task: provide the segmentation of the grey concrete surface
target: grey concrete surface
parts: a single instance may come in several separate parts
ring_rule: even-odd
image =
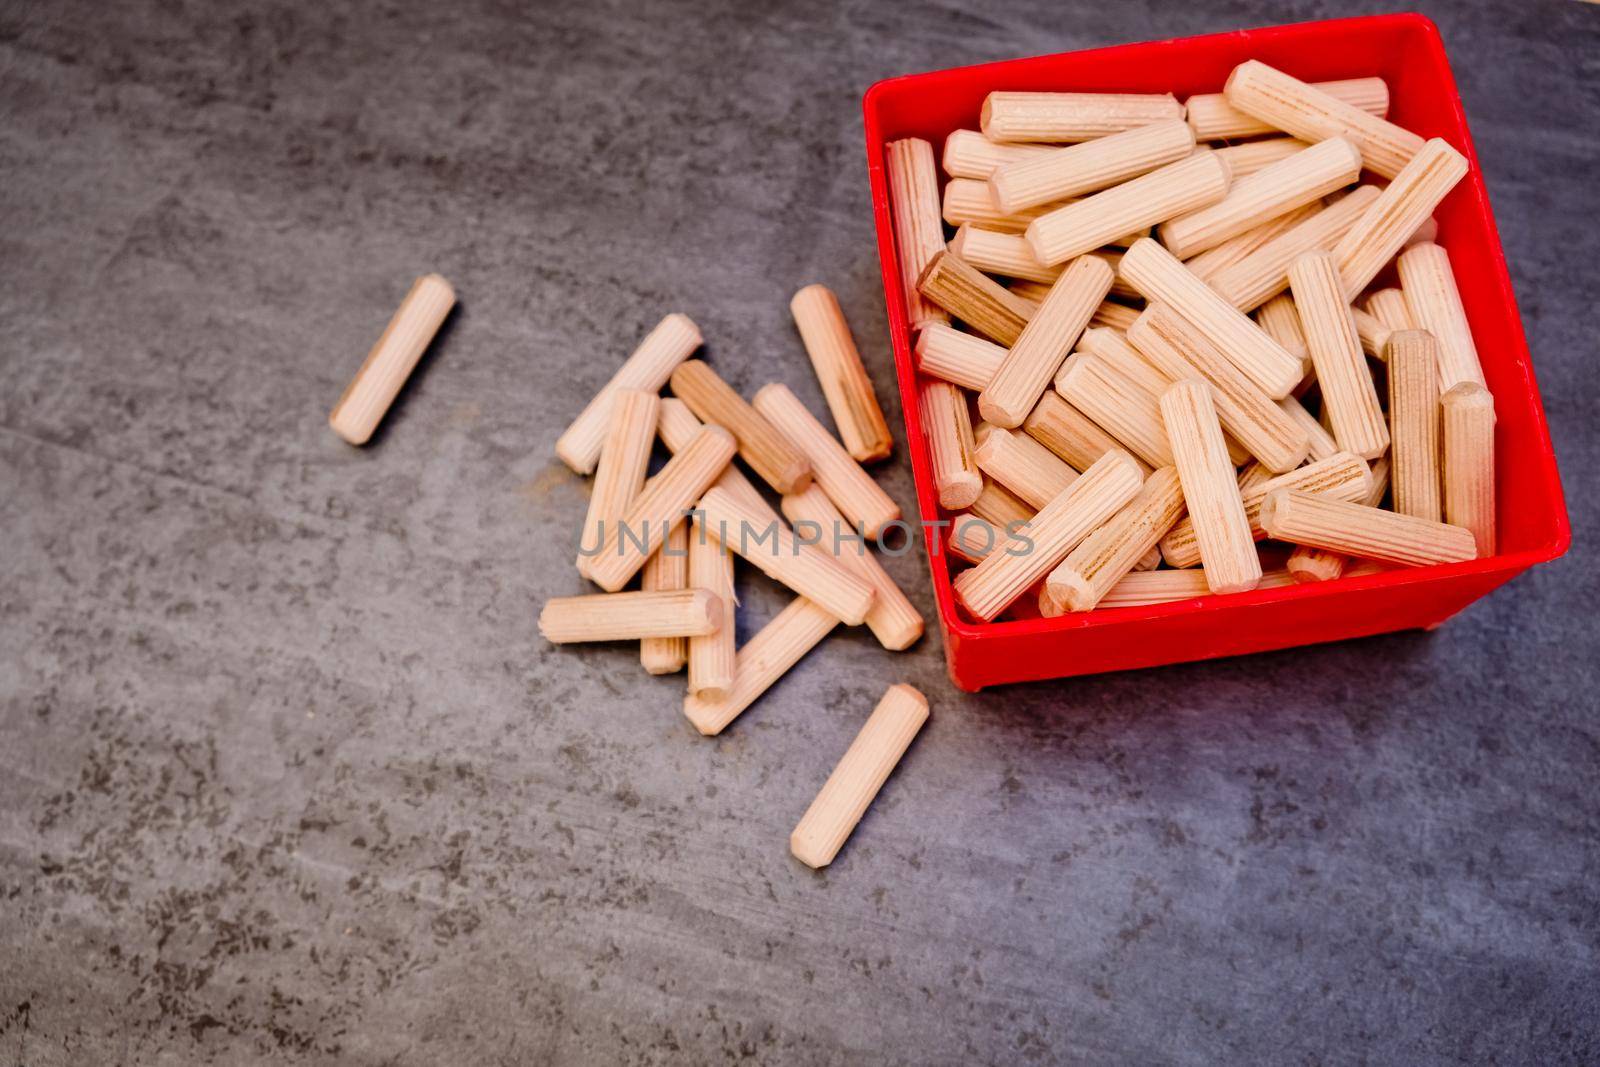
[[[332,1063],[1593,1063],[1600,1059],[1600,809],[1596,623],[1594,176],[1600,142],[1600,8],[1580,3],[1426,3],[1452,51],[1536,357],[1577,535],[1569,557],[1521,578],[1438,631],[961,697],[945,679],[936,636],[894,659],[861,632],[837,634],[719,740],[699,739],[679,713],[682,680],[644,677],[627,647],[548,648],[533,629],[540,600],[581,589],[569,562],[588,487],[552,459],[554,437],[646,328],[670,308],[698,319],[716,367],[746,392],[774,378],[821,404],[785,308],[796,286],[821,279],[839,292],[899,434],[864,171],[858,98],[879,77],[967,62],[1350,12],[1323,2],[764,4],[723,3],[378,5],[64,2],[0,6],[0,1066]],[[835,866],[814,874],[787,856],[787,833],[884,685],[899,679],[930,694],[934,718]],[[431,268],[455,281],[464,304],[371,448],[347,449],[324,426],[329,408],[414,274]],[[764,578],[746,580],[742,634],[784,600]],[[922,557],[888,564],[931,615]],[[902,439],[886,485],[911,503]]]

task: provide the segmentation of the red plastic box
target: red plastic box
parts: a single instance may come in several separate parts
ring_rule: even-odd
[[[1466,154],[1472,170],[1436,210],[1441,242],[1449,251],[1497,413],[1498,555],[1473,561],[1152,606],[1111,609],[1061,617],[982,623],[958,609],[952,593],[950,557],[939,529],[924,525],[949,673],[960,688],[1168,664],[1437,625],[1529,567],[1562,555],[1570,543],[1570,528],[1548,431],[1500,243],[1453,77],[1435,24],[1419,14],[1400,14],[1316,22],[1114,47],[912,75],[877,82],[863,98],[868,162],[891,335],[921,515],[939,516],[919,409],[906,307],[893,237],[884,166],[886,142],[913,135],[932,141],[937,158],[950,131],[976,127],[981,102],[991,90],[1172,92],[1178,96],[1220,91],[1230,70],[1245,59],[1260,59],[1307,81],[1381,75],[1391,90],[1391,120],[1426,137],[1441,136]]]

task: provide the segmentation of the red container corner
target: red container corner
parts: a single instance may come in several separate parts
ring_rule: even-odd
[[[868,165],[891,336],[920,513],[930,519],[939,515],[920,414],[905,301],[892,231],[884,164],[886,143],[909,135],[928,139],[939,155],[945,137],[957,128],[974,128],[983,98],[992,90],[1174,92],[1181,100],[1194,93],[1220,91],[1230,70],[1245,59],[1260,59],[1307,81],[1382,75],[1391,89],[1390,119],[1426,137],[1442,137],[1467,155],[1471,171],[1438,207],[1439,242],[1448,249],[1497,413],[1498,555],[1473,561],[1143,607],[1118,608],[1056,618],[982,623],[957,609],[942,529],[924,525],[948,669],[954,683],[968,691],[995,684],[1162,665],[1436,625],[1533,565],[1562,556],[1570,542],[1570,527],[1548,430],[1500,242],[1455,83],[1436,25],[1420,14],[1409,13],[1313,22],[1022,59],[893,78],[874,84],[863,97]]]

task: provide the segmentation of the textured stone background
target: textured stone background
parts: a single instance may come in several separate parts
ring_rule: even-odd
[[[896,660],[860,631],[836,635],[718,741],[700,740],[679,714],[681,680],[642,676],[630,648],[548,648],[533,630],[541,599],[581,589],[569,562],[588,487],[552,460],[554,436],[649,325],[669,308],[690,311],[710,338],[709,359],[746,392],[775,377],[820,404],[785,306],[799,284],[822,279],[839,291],[884,398],[893,398],[861,143],[859,94],[878,77],[988,59],[1349,12],[1349,4],[1259,0],[989,5],[938,2],[370,5],[65,0],[0,10],[0,1065],[324,1063],[997,1062],[1596,1062],[1600,1057],[1600,724],[1596,718],[1596,434],[1594,177],[1600,128],[1600,9],[1575,2],[1428,4],[1451,49],[1506,244],[1569,492],[1577,541],[1567,559],[1525,576],[1438,631],[961,697],[945,680],[936,637]],[[923,687],[934,718],[834,868],[816,875],[786,855],[787,833],[882,688],[897,679]],[[325,429],[326,412],[416,272],[450,276],[465,303],[372,448],[347,449]],[[745,635],[783,601],[765,580],[748,581]],[[920,554],[889,563],[931,614]],[[911,503],[903,446],[886,484]]]

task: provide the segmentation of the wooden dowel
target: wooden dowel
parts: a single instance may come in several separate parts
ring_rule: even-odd
[[[980,115],[981,128],[985,136],[995,142],[1074,142],[1087,141],[1168,119],[1184,119],[1183,106],[1170,94],[1027,92],[995,91],[986,96]]]
[[[1401,514],[1437,521],[1442,518],[1440,460],[1440,405],[1438,375],[1438,347],[1432,335],[1425,331],[1411,330],[1394,332],[1388,344],[1389,417],[1391,425],[1394,510]]]
[[[608,425],[581,534],[580,546],[586,551],[600,547],[606,533],[615,525],[644,484],[651,451],[657,432],[657,415],[660,397],[655,393],[632,389],[614,390],[608,420]],[[581,565],[581,554],[574,563]]]
[[[968,513],[959,513],[951,517],[946,546],[952,554],[963,560],[974,564],[980,562],[1006,541],[1007,535],[1003,529],[978,516]]]
[[[1255,457],[1275,473],[1292,469],[1305,458],[1310,444],[1306,431],[1188,322],[1164,304],[1151,304],[1128,331],[1128,341],[1142,352],[1169,380],[1198,378],[1213,388],[1212,400],[1222,425]]]
[[[1008,233],[980,228],[970,223],[963,223],[947,247],[950,252],[981,271],[1016,279],[1037,282],[1049,287],[1062,273],[1062,266],[1047,267],[1037,261],[1026,241],[1019,233]]]
[[[1176,382],[1161,396],[1160,408],[1211,591],[1218,593],[1245,591],[1255,587],[1261,576],[1261,567],[1237,485],[1235,472],[1228,460],[1212,398],[1212,389],[1200,380],[1188,379]]]
[[[1341,449],[1371,460],[1386,452],[1390,438],[1374,383],[1357,336],[1351,310],[1341,287],[1334,256],[1325,252],[1308,252],[1297,259],[1288,271],[1291,287],[1334,437]]]
[[[1051,286],[1047,283],[1043,283],[1017,279],[1012,279],[1007,286],[1008,291],[1018,298],[1026,300],[1037,309]]]
[[[940,506],[948,510],[959,510],[971,506],[981,492],[982,482],[974,454],[975,448],[966,397],[956,386],[943,381],[927,381],[922,383],[919,396],[921,422],[928,441],[932,470]]]
[[[801,493],[785,496],[781,504],[783,512],[799,534],[804,524],[805,534],[817,533],[817,546],[873,587],[874,597],[865,617],[865,623],[884,648],[894,651],[906,649],[920,637],[924,629],[924,619],[861,539],[857,531],[824,492],[819,483]]]
[[[1233,69],[1223,89],[1227,100],[1233,107],[1262,121],[1271,129],[1279,129],[1311,142],[1341,136],[1348,138],[1360,149],[1367,168],[1392,180],[1421,148],[1424,141],[1420,136],[1257,60],[1249,60]]]
[[[691,504],[714,482],[733,456],[736,447],[731,434],[719,426],[705,426],[688,446],[677,453],[645,486],[614,529],[609,532],[598,553],[580,560],[579,572],[608,591],[617,592],[639,571],[646,559],[660,547],[674,526],[683,521]]]
[[[986,387],[1005,358],[1007,349],[977,336],[942,323],[928,325],[918,334],[915,348],[918,370],[926,375],[944,380],[974,391],[979,391]]]
[[[1046,577],[1041,608],[1047,599],[1059,611],[1080,612],[1092,610],[1113,586],[1135,567],[1185,511],[1185,499],[1177,470],[1166,466],[1152,473],[1133,500],[1083,541]]]
[[[1186,123],[1176,117],[1002,165],[988,179],[994,201],[1001,212],[1012,213],[1106,188],[1189,156],[1194,148],[1194,138]]]
[[[1367,299],[1365,308],[1368,313],[1392,331],[1419,329],[1411,315],[1403,291],[1398,288],[1386,288],[1373,292]]]
[[[1276,401],[1281,410],[1298,424],[1306,432],[1308,443],[1308,460],[1313,461],[1325,459],[1338,451],[1338,445],[1326,428],[1294,397],[1287,397]]]
[[[721,604],[715,595],[704,589],[620,592],[556,598],[546,601],[539,618],[539,632],[552,643],[634,640],[649,637],[682,637],[713,632],[721,621]]]
[[[650,556],[642,570],[641,587],[643,591],[671,591],[692,588],[688,581],[688,524],[678,524],[660,548]],[[641,640],[640,654],[641,664],[651,675],[671,674],[683,669],[687,661],[689,637],[649,637]],[[726,612],[732,598],[723,604],[725,613],[723,624],[731,633],[731,621]],[[722,595],[716,590],[710,590],[722,600]]]
[[[724,426],[736,439],[739,454],[759,476],[780,493],[799,491],[811,482],[812,468],[806,456],[702,360],[690,360],[678,366],[671,375],[672,390],[703,422]]]
[[[366,445],[452,308],[456,298],[453,286],[437,273],[418,277],[330,413],[329,424],[336,434],[352,445]]]
[[[1294,548],[1286,562],[1286,568],[1296,582],[1326,581],[1338,578],[1352,570],[1356,564],[1342,553],[1300,545]],[[1390,460],[1387,455],[1374,461],[1371,466],[1370,487],[1365,495],[1353,501],[1375,509],[1380,505],[1389,487]],[[1256,525],[1259,529],[1259,502],[1256,507]]]
[[[1299,316],[1291,296],[1287,294],[1279,294],[1266,301],[1255,313],[1257,324],[1293,356],[1300,359],[1303,371],[1309,368],[1310,358]]]
[[[1155,225],[1218,201],[1226,195],[1230,181],[1227,165],[1214,153],[1199,153],[1042,215],[1029,225],[1024,233],[1037,258],[1046,265],[1060,263],[1113,242],[1115,238],[1142,227]]]
[[[1360,557],[1413,566],[1466,561],[1477,555],[1472,532],[1468,529],[1288,489],[1278,489],[1269,494],[1261,507],[1261,523],[1271,538],[1302,545],[1309,545]]]
[[[857,735],[791,834],[790,845],[792,855],[813,869],[830,865],[929,716],[928,702],[921,692],[906,684],[891,685]]]
[[[1054,567],[1091,532],[1135,496],[1144,480],[1128,455],[1114,451],[1101,458],[996,551],[973,568],[957,576],[954,582],[955,595],[965,608],[978,619],[991,620]]]
[[[797,597],[744,645],[737,652],[733,685],[719,697],[711,698],[690,692],[684,702],[685,715],[700,733],[707,736],[716,736],[823,639],[840,622],[837,617],[804,597]]]
[[[1361,156],[1353,144],[1344,138],[1332,137],[1250,175],[1233,181],[1226,195],[1216,203],[1165,222],[1158,230],[1161,242],[1179,259],[1189,258],[1297,208],[1319,201],[1325,195],[1355,181],[1361,170]]]
[[[1007,292],[1003,287],[948,251],[941,251],[929,263],[917,281],[919,291],[977,332],[1007,347],[1014,345],[1034,312],[1034,306]]]
[[[1108,248],[1104,248],[1092,253],[1098,258],[1104,260],[1113,271],[1113,279],[1110,291],[1110,295],[1132,301],[1137,301],[1141,299],[1138,293],[1116,273],[1126,248],[1120,250]]]
[[[983,482],[982,489],[970,506],[972,514],[1003,530],[1011,529],[1032,519],[1036,511],[996,482],[986,478]]]
[[[815,482],[852,524],[863,527],[867,536],[877,537],[886,525],[901,517],[900,508],[878,485],[786,386],[780,383],[771,383],[762,388],[754,397],[754,405],[811,463]]]
[[[658,408],[658,433],[669,451],[676,453],[688,447],[699,433],[703,425],[683,401],[675,397],[663,397]],[[759,491],[734,464],[729,464],[713,483],[733,494],[771,519],[777,519],[777,513],[766,502]]]
[[[1496,517],[1494,429],[1496,420],[1493,398],[1486,388],[1475,382],[1461,382],[1445,392],[1441,400],[1443,432],[1443,510],[1446,521],[1472,531],[1479,556],[1490,556],[1496,553]]]
[[[1156,397],[1111,365],[1102,357],[1084,352],[1070,359],[1063,375],[1056,380],[1056,391],[1067,401],[1090,418],[1152,469],[1173,464],[1173,458]]]
[[[722,602],[722,624],[714,633],[690,638],[688,642],[688,691],[711,701],[726,695],[733,683],[735,666],[736,622],[736,603],[733,554],[708,531],[703,522],[697,520],[687,527],[688,579],[690,587],[710,590]]]
[[[977,402],[981,416],[994,424],[1010,428],[1020,426],[1046,388],[1111,286],[1112,270],[1101,258],[1086,255],[1070,262],[1011,348]]]
[[[892,436],[837,298],[826,286],[815,284],[802,288],[792,298],[789,306],[843,445],[851,457],[862,463],[886,458],[892,452]]]
[[[1384,362],[1387,358],[1389,340],[1393,331],[1377,319],[1360,308],[1351,305],[1351,318],[1356,331],[1358,342],[1364,354]]]
[[[1353,298],[1368,286],[1467,171],[1468,165],[1464,156],[1440,138],[1429,140],[1405,169],[1371,203],[1333,248],[1347,298]],[[1402,287],[1410,289],[1402,277]]]
[[[917,287],[917,280],[931,259],[944,248],[937,177],[931,143],[919,138],[906,138],[890,142],[886,148],[886,177],[889,188],[893,230],[902,289],[906,300],[909,327],[915,330],[930,322],[949,320],[944,310],[924,298]]]
[[[1124,447],[1118,441],[1053,390],[1047,390],[1023,424],[1023,431],[1076,470],[1085,470],[1107,452]],[[1141,461],[1136,460],[1140,467],[1141,475],[1148,476],[1150,468]]]
[[[1076,471],[1031,437],[1013,430],[995,427],[977,445],[975,456],[979,468],[990,478],[1002,485],[1035,510],[1042,508],[1074,482],[1078,476]]]
[[[800,543],[793,532],[780,523],[771,523],[721,489],[712,488],[700,499],[701,520],[709,532],[727,548],[753,564],[770,577],[826,609],[848,625],[861,625],[875,595],[870,585],[813,546]]]
[[[1477,351],[1446,250],[1437,244],[1429,242],[1415,245],[1398,256],[1397,264],[1406,306],[1417,328],[1431,332],[1438,345],[1438,366],[1441,391],[1447,391],[1462,382],[1472,382],[1482,386],[1485,382]]]
[[[1102,327],[1125,331],[1138,316],[1138,309],[1110,300],[1102,302],[1096,309],[1090,320],[1091,327]]]
[[[1006,164],[1035,157],[1054,150],[1048,145],[1021,143],[1002,144],[991,140],[978,131],[961,129],[949,134],[944,144],[941,160],[944,172],[951,178],[987,180],[995,169]]]
[[[1266,244],[1322,210],[1323,205],[1319,201],[1305,204],[1272,218],[1185,260],[1185,266],[1198,277],[1206,281],[1227,268],[1243,260]]]
[[[1097,605],[1100,610],[1118,607],[1143,606],[1185,600],[1207,595],[1211,592],[1204,571],[1198,567],[1184,570],[1164,570],[1130,573],[1124,576],[1102,597]]]
[[[1283,136],[1262,139],[1211,149],[1224,159],[1235,179],[1244,177],[1309,146],[1309,143],[1292,137]]]
[[[1206,281],[1225,301],[1242,311],[1251,311],[1288,288],[1287,271],[1293,261],[1306,251],[1331,249],[1381,194],[1375,186],[1363,185],[1268,242],[1242,260],[1209,276]]]
[[[605,435],[610,402],[615,390],[628,388],[657,393],[668,380],[674,368],[690,356],[701,344],[701,334],[694,322],[685,315],[674,313],[666,316],[644,339],[608,382],[595,396],[556,442],[556,454],[574,471],[587,475],[595,469]]]
[[[1185,101],[1186,117],[1197,141],[1237,139],[1274,133],[1278,127],[1235,108],[1222,92],[1192,95]],[[1388,114],[1389,94],[1386,82],[1378,77],[1361,78],[1307,83],[1317,90],[1360,110],[1380,118]]]
[[[1072,201],[1060,202],[1042,205],[1012,213],[1005,212],[1000,209],[987,182],[955,177],[946,184],[942,199],[942,215],[944,222],[956,227],[969,224],[989,231],[1021,235],[1033,220]]]
[[[1147,239],[1135,243],[1124,257],[1119,271],[1148,301],[1165,303],[1190,323],[1271,398],[1287,396],[1303,376],[1301,362],[1184,267],[1182,263],[1156,241]]]

